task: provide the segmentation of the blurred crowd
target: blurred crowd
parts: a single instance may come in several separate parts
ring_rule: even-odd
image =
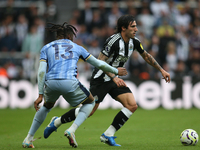
[[[153,56],[164,69],[170,73],[172,79],[181,79],[185,76],[190,76],[196,79],[200,79],[200,0],[146,0],[142,1],[132,0],[123,0],[109,1],[111,4],[108,8],[106,4],[108,1],[104,0],[94,1],[99,4],[95,6],[91,5],[93,1],[91,0],[84,0],[84,9],[77,8],[73,10],[72,14],[67,22],[75,26],[78,30],[77,36],[73,41],[83,46],[92,54],[97,57],[102,48],[105,41],[109,36],[115,33],[116,22],[119,17],[124,14],[131,14],[135,16],[138,29],[136,37],[140,40],[144,49]],[[6,60],[0,57],[0,76],[5,71],[10,79],[19,77],[26,78],[30,78],[32,71],[31,66],[35,63],[34,60],[30,59],[30,55],[38,54],[43,45],[55,39],[55,34],[46,33],[45,29],[47,22],[57,23],[58,9],[53,0],[45,0],[45,13],[41,15],[38,14],[36,6],[32,5],[25,9],[15,9],[12,5],[13,0],[8,0],[7,7],[0,8],[0,52],[9,52],[11,57],[14,52],[20,52],[24,54],[24,57],[21,61],[13,60],[12,57]],[[145,62],[137,52],[134,52],[126,65],[126,67],[129,73],[129,78],[152,79],[160,79],[161,76],[159,72]],[[93,68],[89,65],[79,60],[78,67],[79,74],[85,74],[89,77]],[[125,2],[125,7],[120,6],[121,2]]]

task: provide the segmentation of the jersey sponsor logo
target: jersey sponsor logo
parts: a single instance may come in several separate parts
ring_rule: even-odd
[[[120,55],[115,59],[119,62],[125,62],[129,59],[128,58],[127,56],[122,56]]]

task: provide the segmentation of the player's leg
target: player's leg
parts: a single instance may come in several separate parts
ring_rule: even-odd
[[[78,114],[72,125],[64,132],[64,134],[69,140],[69,144],[73,147],[77,147],[78,145],[75,139],[75,132],[82,123],[87,119],[93,108],[95,104],[93,96],[90,94],[87,100],[83,103],[82,103],[83,105],[81,106]]]
[[[124,107],[121,110],[115,117],[110,127],[105,131],[106,135],[111,136],[112,136],[116,133],[115,132],[119,130],[131,116],[136,110],[137,109],[137,105],[133,95],[132,93],[123,93],[125,94],[121,94],[116,97],[116,100],[120,102]]]
[[[73,121],[74,121],[78,114],[80,109],[80,107],[76,107],[78,108],[74,108],[70,110],[61,116],[59,123],[60,121],[62,125],[63,124]],[[95,112],[97,109],[99,105],[99,103],[95,103],[95,105],[92,111],[88,117],[92,116]]]
[[[45,97],[46,102],[44,104],[36,113],[33,119],[32,124],[27,135],[22,144],[22,146],[26,148],[28,147],[32,148],[34,147],[32,143],[34,136],[36,132],[39,128],[45,119],[48,113],[54,105],[56,100],[58,99],[59,95],[60,94],[55,93],[52,91],[52,86],[51,86],[52,84],[48,82],[49,83],[44,83],[46,84],[44,97]],[[50,86],[51,88],[49,88]]]
[[[90,115],[89,116],[89,117],[93,115],[97,109],[100,103],[101,102],[102,102],[104,98],[107,93],[108,90],[112,88],[109,83],[104,86],[104,84],[96,85],[92,85],[90,88],[90,92],[91,90],[92,95],[96,95],[94,96],[95,102],[96,102],[94,107]],[[59,118],[58,118],[54,121],[58,124],[57,127],[61,125],[62,124],[68,123],[69,122],[74,121],[77,116],[80,109],[80,107],[76,107],[78,108],[74,108],[64,114]]]
[[[27,135],[22,144],[23,147],[29,147],[33,148],[34,147],[32,143],[34,136],[36,132],[39,128],[45,119],[47,115],[50,110],[50,107],[49,109],[44,106],[42,106],[35,114],[34,118],[33,119],[32,124]]]
[[[120,95],[117,95],[115,99],[121,103],[124,107],[121,110],[115,117],[113,120],[112,124],[109,127],[101,136],[100,138],[102,142],[104,142],[112,146],[121,146],[118,144],[116,144],[114,140],[117,137],[114,137],[115,132],[119,130],[131,116],[133,112],[137,109],[137,105],[135,99],[133,95],[129,90],[129,89],[124,88],[120,89],[120,88],[116,90],[122,90],[117,92],[120,93]],[[111,94],[113,98],[114,96],[114,95],[112,91]],[[114,90],[115,91],[114,93],[116,93],[116,91]],[[124,93],[122,92],[126,92]]]

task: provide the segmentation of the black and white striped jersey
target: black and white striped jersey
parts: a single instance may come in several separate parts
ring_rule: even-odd
[[[142,54],[144,51],[142,46],[140,40],[136,38],[130,39],[128,43],[125,43],[120,33],[118,33],[111,36],[107,39],[101,52],[108,57],[108,60],[106,62],[110,65],[116,68],[119,67],[124,67],[127,61],[132,54],[133,51],[136,50],[140,53]],[[110,77],[107,76],[103,71],[96,68],[95,68],[92,75],[91,81],[96,80],[94,81],[99,81],[103,82],[110,81]]]

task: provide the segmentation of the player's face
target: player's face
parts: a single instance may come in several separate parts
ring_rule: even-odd
[[[136,33],[138,30],[136,26],[136,24],[137,26],[136,21],[132,21],[134,22],[131,22],[126,30],[126,36],[129,38],[134,38],[136,34]]]

